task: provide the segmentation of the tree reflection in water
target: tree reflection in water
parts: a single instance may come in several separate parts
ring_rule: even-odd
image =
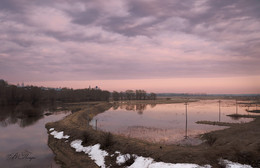
[[[16,106],[0,106],[0,126],[2,127],[6,127],[10,125],[17,124],[21,127],[26,127],[35,124],[36,122],[44,117],[44,111],[54,111],[52,110],[57,108],[52,106],[51,107],[35,106],[33,106],[28,103],[22,103]]]
[[[127,103],[123,103],[119,102],[120,103],[115,103],[112,108],[113,110],[117,110],[118,108],[122,109],[126,109],[128,111],[137,111],[138,114],[142,115],[144,110],[146,110],[146,109],[148,105],[152,108],[153,108],[157,105],[155,103],[151,104],[140,103],[136,104]]]

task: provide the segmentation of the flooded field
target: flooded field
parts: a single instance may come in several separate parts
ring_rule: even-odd
[[[54,168],[61,167],[55,163],[54,159],[54,155],[51,150],[47,145],[48,137],[47,131],[45,127],[45,123],[56,121],[61,119],[71,113],[68,111],[51,112],[47,110],[40,110],[42,114],[38,116],[34,117],[20,118],[12,109],[4,108],[0,108],[0,148],[1,146],[0,155],[0,167],[21,168],[19,167],[26,168],[37,167]]]
[[[129,137],[138,138],[143,140],[147,140],[151,142],[156,142],[169,144],[176,143],[190,143],[195,144],[200,142],[196,137],[200,134],[211,131],[227,128],[228,127],[210,125],[196,124],[196,121],[206,120],[209,121],[216,121],[236,123],[240,123],[252,121],[254,119],[244,118],[233,118],[226,116],[229,114],[249,114],[246,110],[251,110],[257,108],[254,104],[247,104],[247,102],[237,102],[234,100],[221,100],[221,103],[217,100],[202,100],[197,102],[191,102],[186,105],[184,103],[168,104],[137,104],[135,105],[122,103],[113,107],[107,111],[96,116],[90,123],[95,129],[99,129],[104,131]]]

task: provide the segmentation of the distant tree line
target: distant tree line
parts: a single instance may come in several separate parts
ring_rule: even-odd
[[[127,90],[124,92],[117,92],[115,91],[111,93],[108,91],[97,88],[79,89],[61,88],[57,89],[53,88],[47,88],[34,86],[30,86],[10,85],[5,81],[0,79],[0,105],[17,105],[22,102],[26,102],[32,105],[36,105],[36,104],[41,102],[51,103],[55,103],[56,101],[65,102],[72,102],[95,101],[108,101],[110,98],[115,101],[124,100],[156,100],[156,93],[147,93],[143,90]]]
[[[47,88],[32,86],[28,86],[20,87],[13,85],[8,84],[5,80],[0,80],[0,105],[17,105],[22,102],[27,102],[33,105],[35,105],[38,103],[42,102],[53,103],[57,101],[66,102],[70,102],[93,101],[108,101],[110,96],[110,92],[96,88],[80,89],[75,89],[77,90],[66,88],[59,89],[51,88]]]
[[[114,101],[125,100],[155,100],[156,98],[156,94],[154,93],[146,93],[146,91],[142,90],[134,90],[136,91],[131,90],[127,90],[124,92],[119,92],[113,91],[112,94],[112,98]]]

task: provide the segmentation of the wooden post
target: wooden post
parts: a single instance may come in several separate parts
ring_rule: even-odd
[[[97,118],[96,120],[95,127],[97,131]]]

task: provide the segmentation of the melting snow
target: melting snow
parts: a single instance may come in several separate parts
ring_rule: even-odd
[[[128,159],[130,159],[131,156],[130,154],[122,155],[120,153],[119,156],[116,158],[116,162],[117,164],[120,165],[126,162]],[[118,153],[117,153],[118,154]]]
[[[54,127],[52,130],[52,128],[49,130],[53,132],[49,133],[55,137],[53,138],[60,139],[67,139],[71,136],[65,135],[62,134],[65,132],[61,131],[61,132],[54,131]]]
[[[196,164],[184,164],[176,163],[178,164],[168,163],[160,162],[156,162],[151,158],[142,157],[142,156],[139,157],[135,155],[133,155],[131,156],[136,158],[133,164],[128,167],[129,168],[211,168],[211,166],[210,165],[200,166]],[[120,165],[124,163],[131,157],[130,154],[123,155],[119,154],[119,155],[116,162],[119,166]]]
[[[142,157],[138,157],[134,160],[136,161],[130,166],[128,167],[131,168],[148,168],[148,167],[153,161],[153,159],[149,158]]]
[[[219,165],[220,164],[224,166],[226,166],[226,168],[253,168],[249,165],[241,164],[229,161],[230,160],[226,160],[220,159]]]
[[[108,156],[108,154],[105,150],[101,150],[100,148],[100,144],[97,144],[93,146],[90,146],[86,147],[82,146],[82,140],[75,140],[71,142],[71,147],[77,150],[75,151],[78,152],[83,152],[89,155],[89,157],[93,160],[94,160],[97,165],[102,167],[103,168],[107,167],[105,165],[105,156]]]

